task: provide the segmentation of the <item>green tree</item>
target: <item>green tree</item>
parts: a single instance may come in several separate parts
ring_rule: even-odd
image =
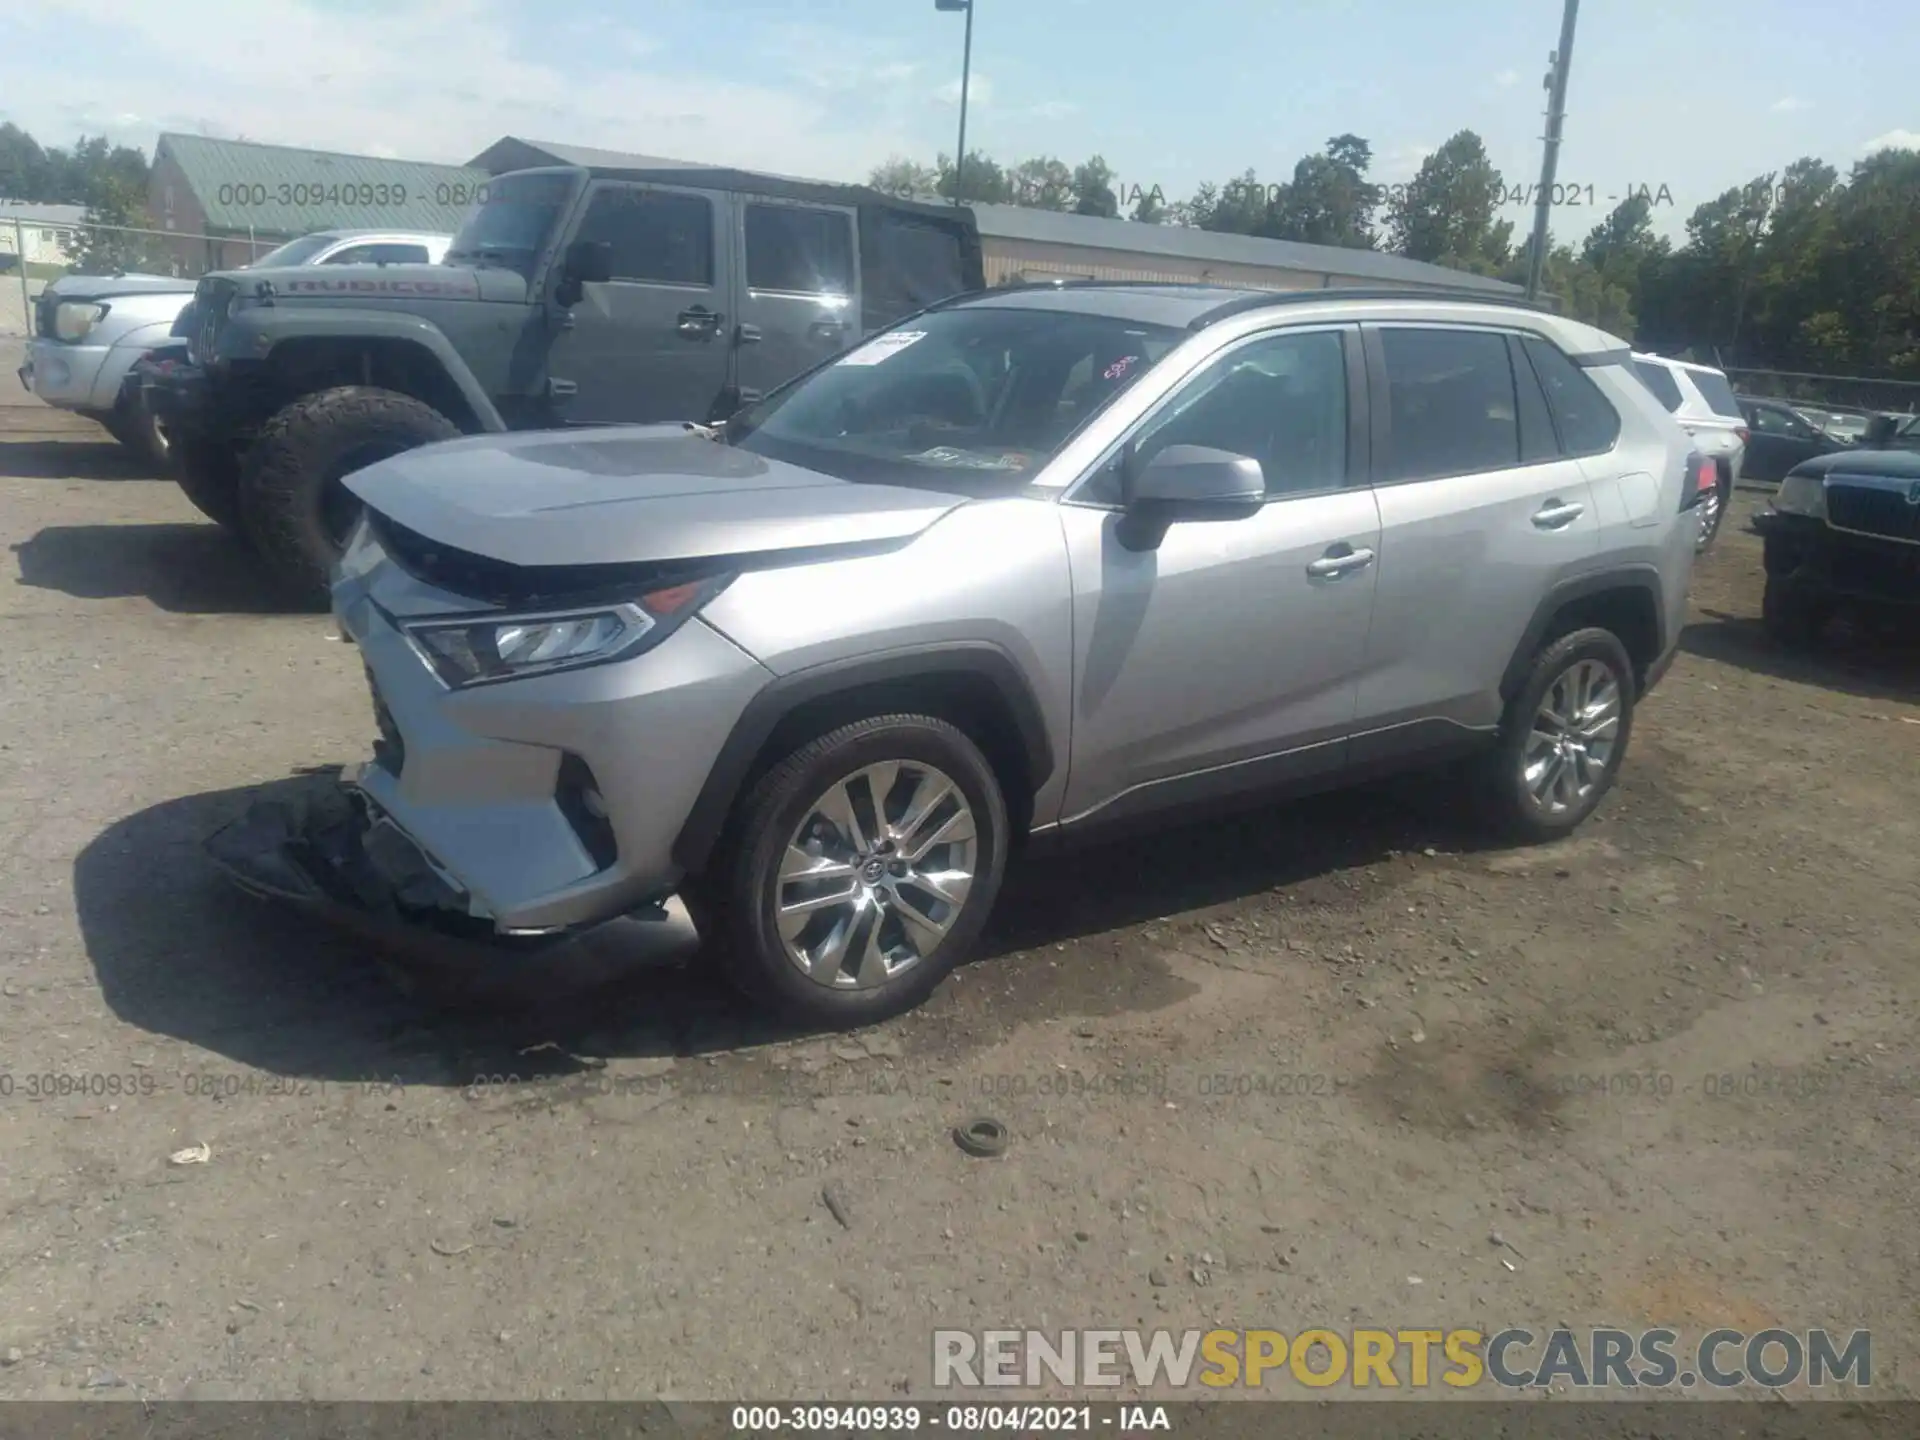
[[[1130,218],[1135,222],[1152,224],[1178,223],[1171,214],[1173,208],[1161,204],[1156,190],[1148,189],[1140,191]]]
[[[1495,207],[1504,183],[1500,171],[1492,164],[1478,135],[1465,129],[1450,138],[1423,162],[1411,183],[1391,195],[1386,206],[1386,224],[1392,247],[1407,257],[1485,274],[1505,269],[1511,259],[1512,222],[1495,219]]]
[[[1074,174],[1065,163],[1054,157],[1035,157],[1022,162],[1009,173],[1013,203],[1030,208],[1067,212],[1074,205]]]
[[[959,199],[964,203],[987,203],[1008,204],[1015,203],[1014,187],[1007,173],[989,157],[978,151],[970,151],[967,156]],[[956,179],[953,158],[943,153],[936,158],[937,192],[947,199],[956,199]]]
[[[937,168],[924,165],[902,156],[894,156],[871,170],[868,181],[871,188],[905,198],[938,194],[941,176]]]
[[[1076,213],[1115,218],[1119,215],[1119,201],[1114,189],[1115,173],[1102,156],[1096,154],[1075,168],[1070,179]]]
[[[1267,190],[1258,179],[1255,171],[1251,169],[1219,188],[1210,205],[1203,206],[1201,196],[1197,194],[1193,203],[1198,227],[1212,231],[1254,235],[1262,234],[1267,224],[1269,205]]]
[[[1344,134],[1330,139],[1323,153],[1303,157],[1295,166],[1293,179],[1281,187],[1271,206],[1263,233],[1282,239],[1363,249],[1374,249],[1377,242],[1372,219],[1383,193],[1366,179],[1372,158],[1370,144],[1358,135]]]

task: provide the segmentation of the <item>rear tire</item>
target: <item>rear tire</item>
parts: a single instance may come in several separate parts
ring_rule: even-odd
[[[240,462],[233,447],[210,438],[199,432],[183,430],[172,435],[169,447],[168,470],[187,497],[204,515],[229,531],[239,533],[242,529],[239,502]]]
[[[371,387],[347,386],[318,391],[287,404],[268,421],[247,452],[239,488],[239,510],[248,538],[289,595],[318,608],[326,604],[332,569],[340,557],[360,507],[340,482],[349,473],[404,451],[459,436],[460,429],[435,409],[405,394]]]
[[[892,714],[846,724],[795,750],[755,783],[734,812],[707,874],[691,881],[683,897],[726,979],[747,998],[799,1026],[838,1029],[875,1023],[920,1005],[975,945],[1000,888],[1008,846],[1008,813],[997,777],[977,746],[953,724],[925,715]],[[851,814],[852,827],[834,817]],[[842,844],[852,834],[863,844]]]
[[[1481,779],[1488,816],[1501,833],[1521,843],[1539,843],[1563,837],[1589,817],[1615,782],[1631,733],[1637,684],[1631,659],[1620,640],[1609,630],[1594,627],[1576,630],[1553,641],[1538,653],[1504,714],[1498,746],[1487,757]]]
[[[1699,532],[1696,542],[1696,555],[1705,554],[1714,544],[1723,526],[1732,493],[1731,468],[1727,463],[1715,460],[1716,482],[1714,488],[1703,496],[1698,508]]]

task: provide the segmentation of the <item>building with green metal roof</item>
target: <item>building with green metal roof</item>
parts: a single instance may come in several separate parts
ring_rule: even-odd
[[[332,229],[387,229],[450,233],[456,230],[488,173],[478,168],[313,150],[168,132],[160,135],[151,169],[149,208],[157,227],[182,236],[181,259],[197,271],[244,265],[255,255],[296,236]]]

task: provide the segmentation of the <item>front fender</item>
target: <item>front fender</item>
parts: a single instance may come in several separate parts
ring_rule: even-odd
[[[389,341],[414,344],[427,351],[460,392],[484,432],[504,432],[508,428],[487,393],[439,327],[423,317],[409,313],[334,307],[304,309],[261,305],[235,313],[218,341],[216,361],[263,362],[281,345],[296,340]]]
[[[171,319],[141,325],[131,330],[113,342],[95,375],[89,403],[96,409],[111,410],[117,402],[123,386],[134,365],[150,351],[169,342]]]

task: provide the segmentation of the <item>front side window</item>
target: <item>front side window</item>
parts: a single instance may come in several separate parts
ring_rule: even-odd
[[[484,188],[483,197],[469,213],[449,248],[447,259],[454,263],[511,268],[529,279],[553,229],[575,195],[580,178],[577,172],[533,171],[494,178]]]
[[[1347,468],[1347,384],[1343,336],[1337,331],[1319,331],[1272,336],[1243,346],[1212,362],[1147,427],[1135,443],[1135,464],[1143,463],[1163,448],[1179,444],[1205,446],[1256,459],[1262,467],[1268,497],[1333,489],[1345,484]]]
[[[843,479],[955,489],[1018,490],[1081,428],[1186,337],[1182,331],[1100,315],[976,304],[932,311],[882,333],[743,413],[728,424],[728,438],[745,450],[792,460]]]
[[[1505,338],[1496,332],[1384,327],[1379,332],[1384,353],[1392,440],[1388,479],[1396,481],[1419,480],[1513,467],[1521,463],[1515,382]]]
[[[1790,435],[1799,433],[1793,418],[1789,413],[1771,406],[1757,405],[1752,408],[1751,423],[1754,430],[1763,434]]]
[[[711,200],[703,195],[661,190],[608,186],[595,192],[579,228],[577,240],[608,243],[612,252],[612,276],[616,280],[705,287],[714,284],[714,212]]]
[[[784,205],[747,204],[745,212],[747,283],[751,290],[848,297],[854,290],[854,250],[850,216],[842,212]]]
[[[1619,435],[1620,418],[1606,397],[1587,375],[1553,343],[1531,335],[1522,342],[1545,392],[1565,454],[1573,456],[1596,455],[1611,449]]]

